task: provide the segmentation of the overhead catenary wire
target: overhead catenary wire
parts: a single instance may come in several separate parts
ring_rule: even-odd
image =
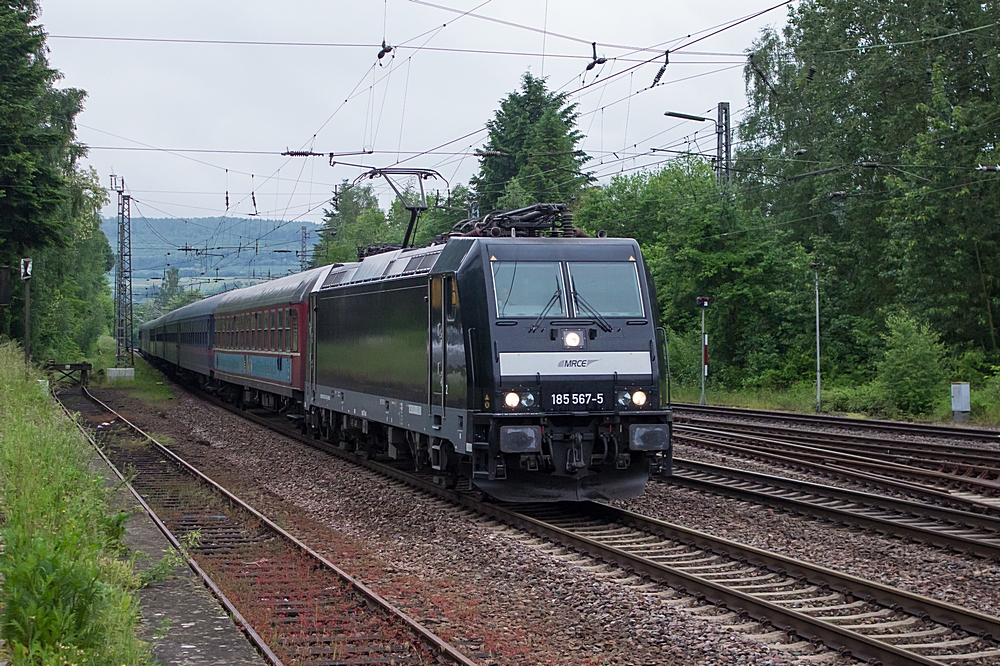
[[[454,153],[455,160],[451,161],[457,161],[460,166],[461,161],[467,159],[469,155],[469,150],[467,149],[463,151],[458,151]],[[421,151],[414,153],[414,157],[418,157],[428,155],[434,155],[435,153],[442,154],[444,153],[441,151],[427,150],[429,151]],[[397,145],[396,157],[397,163],[399,163],[407,160],[408,156],[402,153],[403,152],[399,150]],[[401,121],[400,142],[401,144],[402,131],[405,117],[405,113],[401,117]],[[383,109],[388,95],[388,89],[383,96],[382,101]],[[662,58],[662,50],[657,49],[657,59]],[[372,136],[373,134],[373,143],[377,135],[373,128]],[[446,146],[459,140],[456,140],[442,145]],[[390,66],[388,74],[386,78],[391,74],[392,69]],[[252,200],[253,196],[253,189],[251,189],[250,195]],[[261,214],[266,214],[267,211],[260,211]],[[637,155],[643,155],[643,153],[637,153]],[[587,40],[583,40],[584,43],[587,43]],[[280,173],[280,166],[277,173]],[[627,146],[627,136],[625,142]],[[404,94],[404,102],[405,100],[405,92]],[[544,49],[545,52],[549,49]],[[302,172],[300,170],[300,177]],[[388,86],[388,81],[386,81],[386,82]],[[602,89],[602,95],[604,90]],[[376,126],[378,124],[376,121]],[[266,180],[263,182],[267,182]],[[408,72],[409,74],[409,67]],[[631,80],[631,74],[630,77]]]

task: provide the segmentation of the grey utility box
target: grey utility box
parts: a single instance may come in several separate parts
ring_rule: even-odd
[[[954,423],[964,423],[969,421],[971,406],[971,399],[970,384],[966,382],[960,382],[958,383],[952,383],[951,388],[953,419]]]

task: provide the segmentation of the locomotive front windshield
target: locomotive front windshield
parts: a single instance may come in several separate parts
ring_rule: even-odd
[[[639,288],[636,262],[571,262],[567,264],[569,272],[573,307],[577,317],[587,317],[589,313],[595,311],[603,317],[643,317],[643,308]]]
[[[587,318],[597,315],[603,317],[642,317],[644,312],[640,292],[636,262],[551,262],[529,261],[493,261],[492,266],[498,318],[531,317],[565,317],[571,308],[573,313],[568,316]]]
[[[514,317],[566,316],[564,295],[565,291],[562,270],[559,262],[495,261],[492,265],[496,298],[497,316],[501,318]]]

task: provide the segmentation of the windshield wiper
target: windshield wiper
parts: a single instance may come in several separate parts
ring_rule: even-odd
[[[577,305],[581,307],[586,313],[595,318],[599,326],[606,332],[612,332],[613,328],[601,314],[592,306],[573,288],[572,295]]]
[[[561,298],[561,287],[557,284],[556,290],[543,310],[529,329],[529,333],[535,332],[542,320],[552,308]]]

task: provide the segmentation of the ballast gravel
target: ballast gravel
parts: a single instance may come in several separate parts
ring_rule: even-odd
[[[801,663],[799,656],[773,644],[755,641],[729,626],[700,616],[715,612],[662,586],[644,586],[644,581],[519,532],[258,426],[175,389],[176,399],[152,406],[110,388],[97,393],[154,437],[158,435],[180,455],[303,539],[483,666],[532,664],[683,665],[778,665]],[[828,653],[820,657],[823,664],[854,663]],[[654,486],[655,497],[668,489]]]
[[[737,501],[661,483],[648,485],[644,496],[619,504],[627,509],[789,556],[824,565],[833,569],[990,614],[1000,615],[1000,563],[959,554],[952,554],[939,549],[861,530],[838,527],[807,517],[795,516],[748,502]],[[675,455],[693,460],[859,490],[855,485],[801,472],[771,467],[761,462],[701,450],[691,445],[676,445]]]

